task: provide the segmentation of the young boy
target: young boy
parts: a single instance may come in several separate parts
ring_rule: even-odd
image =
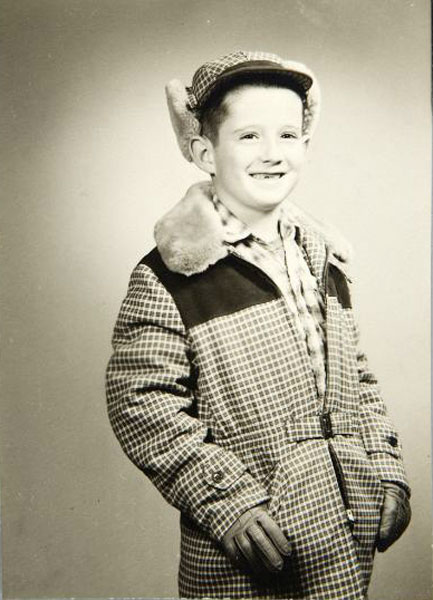
[[[186,91],[177,81],[168,86],[170,112],[183,154],[211,177],[211,182],[192,186],[183,200],[158,222],[155,232],[157,246],[134,269],[113,335],[114,352],[107,370],[108,417],[126,454],[152,481],[168,501],[181,511],[181,547],[179,591],[181,597],[319,599],[366,599],[375,548],[383,551],[400,536],[410,521],[409,489],[402,464],[400,440],[387,415],[375,378],[357,347],[357,330],[353,319],[347,272],[348,249],[339,236],[285,201],[296,184],[318,113],[320,96],[314,75],[302,65],[262,52],[237,52],[200,66]]]

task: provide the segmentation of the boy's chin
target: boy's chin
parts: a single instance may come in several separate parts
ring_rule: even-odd
[[[279,207],[286,199],[289,196],[290,192],[278,194],[262,194],[251,199],[251,204],[255,204],[257,209],[261,210],[264,212],[269,212]]]
[[[259,189],[255,190],[251,195],[251,199],[254,199],[258,203],[264,206],[272,205],[277,206],[287,199],[292,192],[295,185],[290,186],[281,186],[280,189],[266,189],[266,187]]]

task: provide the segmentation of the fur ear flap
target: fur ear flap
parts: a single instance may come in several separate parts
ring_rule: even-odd
[[[176,136],[179,147],[184,157],[191,162],[192,158],[190,152],[189,144],[191,137],[200,133],[200,123],[189,107],[188,95],[185,87],[178,79],[173,79],[166,85],[165,89],[170,117]]]

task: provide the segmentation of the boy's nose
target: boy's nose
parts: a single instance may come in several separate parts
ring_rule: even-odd
[[[261,159],[265,162],[281,162],[282,158],[282,149],[278,140],[270,139],[266,139],[268,140],[263,140],[260,151],[260,155]]]

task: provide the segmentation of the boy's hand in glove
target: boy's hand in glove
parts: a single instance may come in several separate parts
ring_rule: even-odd
[[[381,522],[376,546],[379,552],[383,552],[389,548],[403,533],[409,524],[411,517],[411,511],[408,494],[401,486],[390,482],[381,482],[385,490],[385,495],[382,510]]]
[[[260,574],[265,570],[277,574],[283,567],[285,558],[291,554],[291,546],[281,529],[268,513],[266,505],[259,505],[243,513],[224,535],[222,542],[225,551],[230,560],[238,567],[243,567]]]

